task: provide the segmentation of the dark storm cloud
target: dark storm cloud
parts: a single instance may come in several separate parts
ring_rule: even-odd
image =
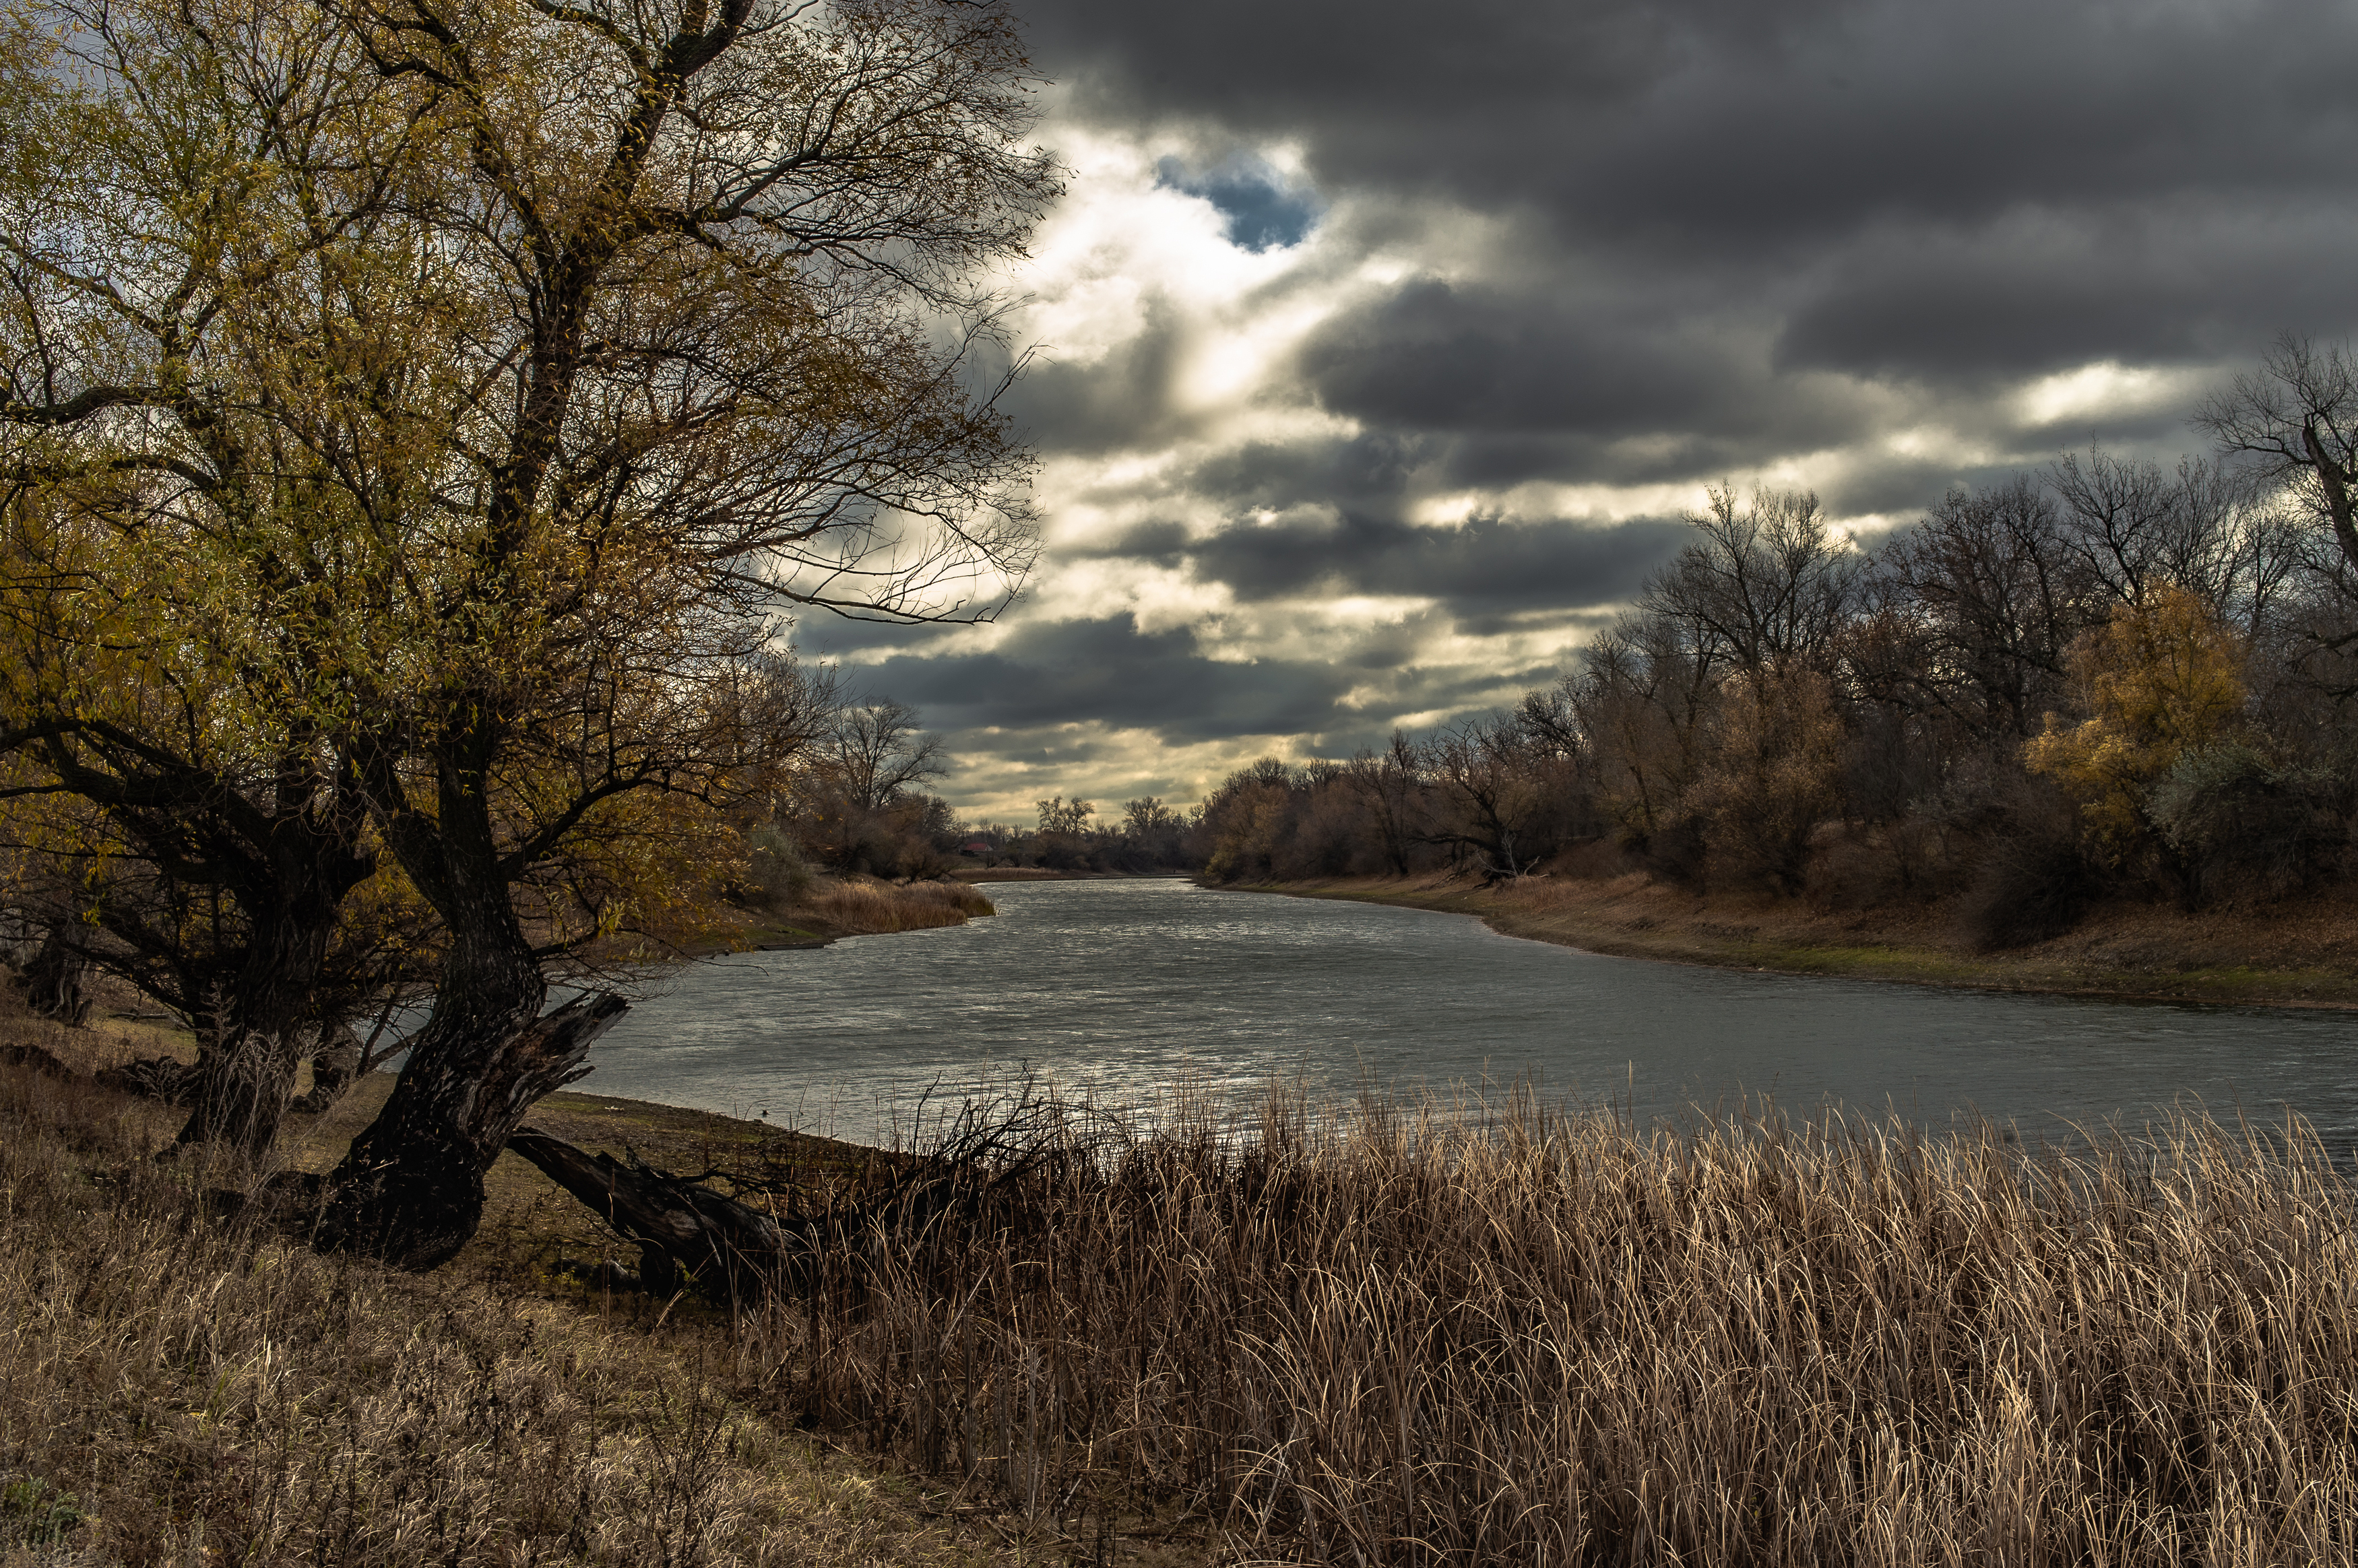
[[[1281,509],[1304,502],[1379,504],[1402,494],[1413,471],[1434,452],[1433,444],[1394,432],[1379,430],[1343,439],[1305,439],[1288,444],[1250,442],[1206,460],[1190,470],[1186,482],[1193,492],[1234,506]]]
[[[2321,178],[2340,186],[2350,117],[2342,79],[2358,37],[2358,14],[2331,0],[2137,5],[2025,0],[1852,0],[1762,5],[1754,0],[1606,0],[1578,6],[1539,6],[1514,0],[1453,5],[1445,16],[1403,0],[1212,0],[1192,6],[1109,7],[1082,0],[1027,0],[1022,10],[1044,68],[1074,81],[1089,109],[1107,119],[1194,118],[1248,135],[1303,138],[1319,183],[1429,184],[1477,199],[1539,200],[1571,215],[1714,232],[1799,232],[1866,211],[1982,215],[2021,201],[2176,189],[2193,184],[2300,189]]]
[[[1789,318],[1776,352],[1779,365],[1970,381],[2106,358],[2130,362],[2205,362],[2250,356],[2286,323],[2348,322],[2347,288],[2319,259],[2358,245],[2358,210],[2277,214],[2223,195],[2210,206],[2173,200],[2150,211],[2025,211],[1974,233],[1919,226],[1875,232],[1832,261],[1823,282]]]
[[[1303,344],[1299,370],[1325,406],[1394,434],[1448,431],[1472,449],[1449,458],[1452,480],[1506,485],[1536,477],[1571,477],[1622,482],[1651,479],[1614,471],[1611,445],[1633,437],[1708,436],[1715,462],[1740,451],[1748,464],[1776,453],[1850,440],[1866,427],[1873,412],[1855,396],[1828,386],[1777,384],[1747,322],[1706,316],[1693,304],[1652,297],[1647,286],[1634,286],[1624,295],[1578,302],[1419,278],[1327,321]]]
[[[1136,124],[1163,116],[1217,136],[1297,141],[1318,186],[1370,200],[1420,195],[1535,222],[1540,239],[1501,314],[1552,312],[1564,260],[1603,275],[1553,343],[1571,365],[1610,369],[1549,386],[1536,341],[1478,327],[1405,332],[1432,304],[1404,295],[1366,346],[1330,338],[1312,370],[1332,397],[1425,427],[1721,419],[1733,398],[1715,394],[1707,355],[1628,315],[1745,308],[1769,330],[1790,314],[1779,361],[1942,381],[2114,359],[2249,356],[2282,325],[2338,336],[2358,319],[2329,259],[2358,239],[2358,108],[2343,81],[2358,49],[2358,8],[2327,0],[2136,5],[2026,0],[1832,0],[1824,5],[1612,0],[1572,8],[1498,2],[1450,8],[1318,0],[1129,8],[1028,0],[1024,11],[1047,69],[1071,78],[1083,113]]]
[[[1344,514],[1238,524],[1191,546],[1188,555],[1199,575],[1226,583],[1246,600],[1326,592],[1435,598],[1453,610],[1593,606],[1626,598],[1683,542],[1685,529],[1677,522],[1637,521],[1603,528],[1556,521],[1531,524],[1477,517],[1457,527],[1427,527]]]
[[[1435,628],[1430,622],[1372,628],[1333,661],[1268,659],[1241,664],[1207,658],[1188,632],[1141,633],[1130,615],[1028,627],[990,654],[956,661],[896,656],[860,672],[864,688],[914,705],[960,759],[962,777],[991,774],[1001,763],[1072,773],[1098,761],[1131,756],[1090,725],[1148,731],[1165,746],[1314,736],[1319,752],[1335,757],[1381,744],[1401,715],[1485,709],[1554,677],[1553,665],[1478,670],[1422,667],[1410,655]],[[1372,674],[1380,677],[1390,700],[1355,709],[1341,700]],[[1150,778],[1137,789],[1168,791],[1170,783]]]
[[[1713,413],[1732,373],[1725,347],[1678,339],[1658,323],[1634,321],[1626,313],[1568,317],[1538,302],[1508,297],[1494,289],[1469,291],[1439,281],[1421,280],[1322,328],[1302,351],[1302,370],[1328,407],[1392,426],[1499,434],[1566,428],[1617,433],[1655,429]]]
[[[1151,730],[1168,741],[1299,733],[1321,728],[1357,677],[1325,662],[1264,660],[1248,664],[1207,659],[1188,630],[1142,633],[1127,614],[1105,620],[1049,622],[1024,627],[991,653],[957,660],[894,656],[860,671],[865,685],[921,708],[930,730],[968,732],[990,727],[1026,730],[1046,725],[1095,721]],[[959,749],[990,749],[968,734]]]

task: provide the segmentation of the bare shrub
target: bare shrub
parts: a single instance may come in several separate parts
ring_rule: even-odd
[[[2076,925],[2104,883],[2102,871],[2090,856],[2081,816],[2073,803],[2043,781],[2001,773],[1990,787],[1994,798],[1974,825],[1977,850],[1971,879],[1956,903],[1957,925],[1975,950],[1988,952],[2023,946],[2064,934]]]

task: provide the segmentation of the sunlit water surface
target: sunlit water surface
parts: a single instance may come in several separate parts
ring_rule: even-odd
[[[1276,1076],[1345,1093],[1368,1083],[1444,1092],[1532,1077],[1547,1095],[1628,1104],[1641,1119],[1767,1093],[1791,1109],[1834,1102],[1944,1126],[1963,1109],[2014,1124],[2025,1141],[2198,1099],[2223,1119],[2308,1117],[2337,1153],[2358,1144],[2358,1019],[2345,1013],[2121,1003],[1729,971],[1606,957],[1498,935],[1473,918],[1365,904],[1212,892],[1176,880],[1002,883],[987,889],[1001,913],[953,929],[845,940],[820,950],[738,955],[690,966],[634,1008],[594,1049],[584,1091],[701,1108],[864,1139],[882,1135],[930,1093],[936,1103],[1028,1070],[1107,1106],[1146,1105],[1178,1086],[1251,1090]]]

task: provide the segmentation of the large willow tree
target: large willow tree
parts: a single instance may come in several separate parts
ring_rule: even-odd
[[[651,888],[708,802],[758,769],[784,698],[755,664],[779,608],[803,605],[908,621],[985,618],[1021,583],[1033,544],[1018,490],[1026,460],[968,361],[992,318],[976,270],[1017,250],[1053,184],[1051,166],[1026,144],[1029,76],[1011,22],[996,6],[910,0],[871,5],[578,5],[492,3],[261,12],[247,47],[188,7],[157,16],[156,40],[263,58],[273,27],[315,28],[336,53],[332,80],[371,111],[288,158],[307,170],[383,170],[349,222],[323,223],[274,165],[258,158],[242,229],[258,263],[219,260],[220,306],[192,326],[234,370],[214,377],[169,370],[187,306],[149,266],[130,328],[103,243],[73,258],[17,253],[26,272],[57,276],[72,311],[27,314],[7,415],[41,436],[19,465],[168,475],[209,498],[223,465],[204,445],[211,427],[265,432],[276,485],[262,531],[290,530],[333,570],[298,581],[287,612],[319,675],[304,702],[338,785],[359,791],[373,831],[444,927],[436,1007],[387,1107],[334,1176],[322,1235],[418,1267],[449,1256],[478,1222],[482,1174],[530,1103],[568,1078],[618,1001],[590,996],[544,1018],[548,957],[613,912],[582,887]],[[73,178],[70,146],[16,164],[81,244],[124,199]],[[211,176],[146,198],[127,228],[178,235],[203,228],[221,184]],[[135,122],[143,112],[104,59],[45,88]],[[225,527],[200,564],[227,581],[287,554]],[[406,127],[364,159],[375,126]]]
[[[18,835],[59,868],[77,923],[198,1025],[200,1069],[186,1139],[259,1151],[274,1137],[301,1044],[322,1021],[320,989],[352,894],[382,875],[367,798],[341,745],[357,719],[352,673],[367,655],[348,605],[396,558],[363,522],[314,437],[350,401],[356,373],[397,362],[353,340],[352,301],[395,290],[418,232],[401,228],[402,207],[431,172],[432,98],[372,73],[359,40],[315,11],[273,5],[197,7],[135,5],[13,12],[0,106],[0,416],[8,431],[0,564],[0,741],[11,743]],[[376,451],[367,460],[380,477],[403,471],[400,454]]]

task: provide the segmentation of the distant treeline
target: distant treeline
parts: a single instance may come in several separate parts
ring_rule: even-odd
[[[1114,823],[1098,827],[1094,803],[1058,796],[1038,801],[1033,827],[958,820],[946,801],[921,787],[947,772],[939,738],[920,729],[915,710],[889,699],[856,700],[841,697],[824,675],[806,681],[805,728],[796,743],[795,760],[741,822],[748,839],[752,891],[790,901],[805,895],[820,871],[915,881],[973,865],[1133,872],[1195,869],[1202,860],[1192,841],[1195,820],[1152,796],[1125,803]]]
[[[1544,868],[1606,875],[1637,869],[1698,888],[1747,888],[1853,905],[1951,898],[1984,946],[2012,946],[2065,930],[2093,899],[2122,896],[2195,905],[2275,899],[2352,875],[2358,752],[2349,719],[2358,684],[2358,543],[2349,530],[2349,463],[2246,462],[2266,395],[2331,368],[2347,393],[2347,364],[2288,342],[2260,377],[2205,412],[2227,455],[2164,468],[2093,451],[1985,489],[1957,492],[1870,552],[1830,528],[1809,493],[1714,491],[1688,543],[1560,680],[1502,712],[1343,762],[1257,762],[1227,779],[1191,824],[1188,847],[1215,878],[1243,881],[1455,870],[1500,880]],[[2277,420],[2301,440],[2299,408]]]

